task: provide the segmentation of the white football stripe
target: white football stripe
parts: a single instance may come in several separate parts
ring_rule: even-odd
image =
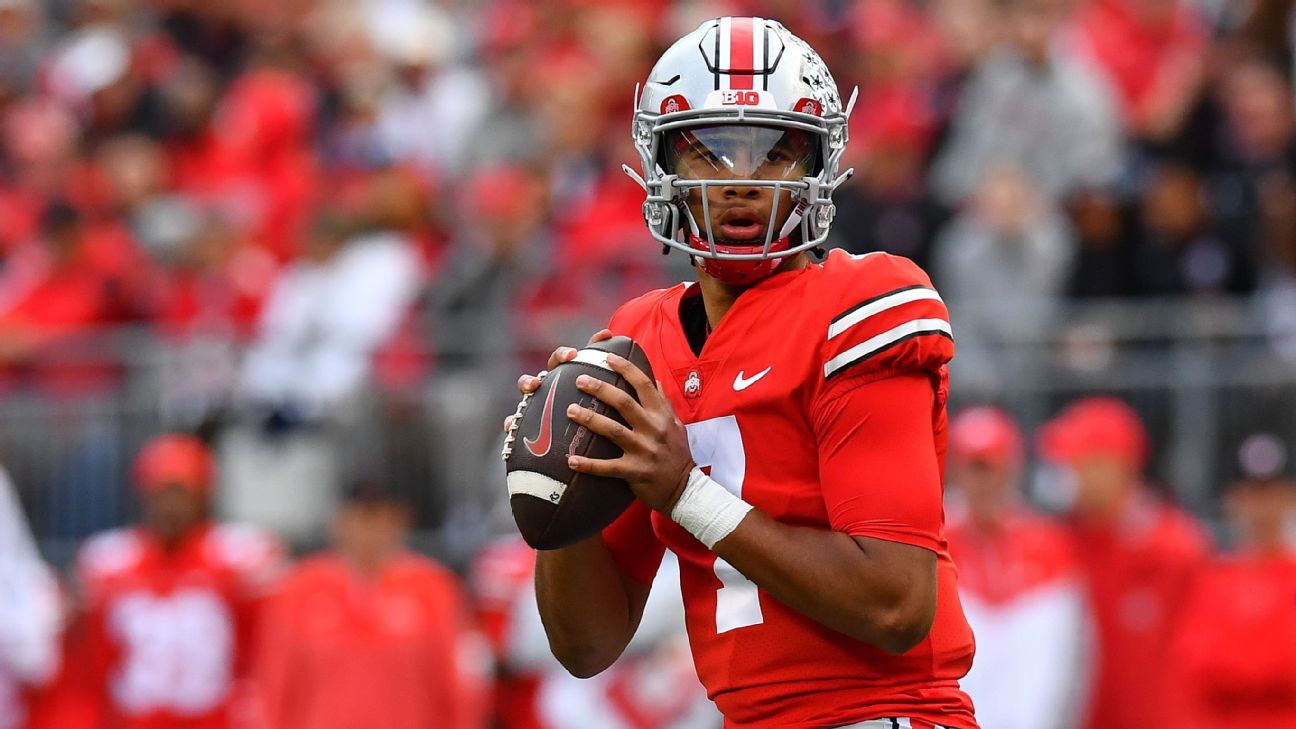
[[[722,70],[727,70],[731,68],[731,39],[732,19],[728,17],[722,17],[718,26],[719,39],[719,50],[718,67]],[[726,73],[720,73],[720,90],[730,90],[730,75]]]
[[[608,362],[608,353],[597,349],[590,348],[580,350],[572,361],[593,365],[609,371],[613,371]]]
[[[765,32],[764,19],[758,17],[753,19],[752,27],[753,47],[753,69],[758,72],[765,70]],[[753,80],[753,88],[759,88]]]
[[[509,495],[527,495],[556,504],[565,492],[567,485],[562,482],[539,473],[528,471],[515,471],[508,474],[506,478]]]
[[[905,323],[872,338],[845,351],[828,361],[824,366],[824,376],[828,377],[838,370],[858,360],[866,357],[907,336],[926,331],[943,332],[952,336],[952,331],[949,323],[942,319],[917,319]]]
[[[832,323],[828,331],[828,340],[832,339],[854,326],[875,315],[893,308],[916,301],[926,300],[943,301],[936,291],[928,288],[917,288],[898,292],[878,299],[854,311]]]

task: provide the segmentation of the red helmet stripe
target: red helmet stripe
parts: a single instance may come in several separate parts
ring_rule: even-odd
[[[755,38],[755,18],[732,18],[730,26],[730,88],[736,90],[749,90],[754,88],[754,84]]]

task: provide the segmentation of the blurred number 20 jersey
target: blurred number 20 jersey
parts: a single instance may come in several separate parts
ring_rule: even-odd
[[[246,673],[253,623],[268,581],[282,569],[282,550],[276,541],[251,527],[203,526],[185,538],[176,550],[167,552],[144,530],[119,530],[92,538],[79,554],[77,567],[86,602],[84,664],[76,670],[98,709],[99,726],[138,729],[214,729],[230,726],[230,711]]]
[[[732,725],[779,729],[841,726],[870,718],[902,716],[960,729],[976,726],[970,702],[956,682],[970,667],[974,643],[955,590],[955,571],[946,549],[939,473],[911,477],[901,453],[890,453],[890,445],[858,442],[870,413],[890,407],[921,409],[911,419],[924,433],[890,435],[902,442],[936,445],[936,462],[944,463],[948,361],[954,354],[947,312],[926,276],[909,260],[882,254],[852,257],[836,250],[822,263],[772,276],[744,292],[696,355],[686,336],[680,305],[699,291],[687,284],[651,293],[627,303],[612,318],[610,329],[640,342],[688,435],[694,460],[717,481],[778,521],[915,545],[938,555],[938,609],[929,637],[911,651],[897,657],[822,626],[772,598],[677,525],[638,502],[603,534],[623,572],[648,585],[667,546],[679,556],[687,624],[698,673],[712,698]]]

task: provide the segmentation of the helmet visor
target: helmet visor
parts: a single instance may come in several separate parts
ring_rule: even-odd
[[[731,124],[683,128],[668,132],[663,141],[663,167],[668,174],[673,174],[684,180],[748,179],[778,181],[794,180],[816,174],[818,148],[816,136],[809,131],[760,126]]]

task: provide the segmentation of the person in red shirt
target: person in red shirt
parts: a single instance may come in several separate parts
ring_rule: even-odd
[[[354,481],[334,524],[335,548],[302,563],[286,580],[270,606],[259,652],[258,683],[268,729],[348,729],[373,726],[388,729],[482,729],[488,710],[487,683],[488,649],[471,621],[466,596],[455,576],[440,565],[403,547],[410,519],[405,504],[375,480]]]
[[[947,534],[951,555],[960,569],[958,586],[968,620],[977,635],[977,659],[962,685],[974,701],[982,724],[997,729],[1057,729],[1076,726],[1086,689],[1085,645],[1088,631],[1088,607],[1078,560],[1062,527],[1024,504],[1020,489],[1024,460],[1022,436],[1015,422],[1003,411],[989,407],[973,407],[955,415],[950,424],[950,482],[958,506],[951,510]]]
[[[539,608],[554,654],[572,674],[586,678],[604,671],[621,655],[634,633],[666,548],[677,554],[685,615],[697,672],[729,726],[789,729],[828,727],[977,727],[970,701],[957,684],[972,662],[973,638],[961,608],[945,540],[942,491],[951,331],[945,307],[926,275],[909,260],[880,253],[855,258],[837,250],[816,264],[809,254],[826,240],[834,211],[830,194],[841,181],[849,112],[818,54],[777,22],[759,18],[722,18],[705,22],[666,51],[643,86],[634,123],[649,232],[657,243],[693,257],[698,281],[652,292],[624,304],[597,338],[627,335],[643,347],[660,387],[620,357],[583,356],[631,382],[639,399],[583,376],[575,384],[621,413],[629,427],[574,404],[565,417],[621,446],[626,455],[611,462],[570,457],[573,471],[626,479],[639,499],[605,532],[567,548],[538,553],[536,580]],[[518,387],[532,393],[539,380],[524,375]],[[578,355],[560,347],[550,366]]]
[[[1148,456],[1148,438],[1139,416],[1122,400],[1100,395],[1075,401],[1038,433],[1041,456],[1061,466],[1074,490],[1067,524],[1085,576],[1093,607],[1098,646],[1094,692],[1085,713],[1089,729],[1139,729],[1164,725],[1171,700],[1166,681],[1167,651],[1188,586],[1210,550],[1209,537],[1192,517],[1155,496],[1142,477]]]
[[[250,527],[213,523],[207,516],[208,495],[214,480],[213,458],[201,441],[188,435],[163,435],[145,444],[134,462],[134,479],[144,514],[142,524],[91,537],[77,554],[76,567],[84,610],[79,631],[81,642],[70,654],[84,697],[93,707],[96,727],[112,729],[226,729],[247,706],[250,650],[264,595],[282,570],[283,551],[275,539]]]
[[[1206,729],[1223,726],[1296,727],[1296,485],[1287,462],[1287,448],[1273,435],[1257,433],[1244,441],[1238,454],[1242,476],[1225,493],[1225,509],[1238,540],[1232,553],[1213,560],[1198,578],[1187,599],[1169,662],[1176,705],[1181,712],[1172,725],[1185,729]]]

